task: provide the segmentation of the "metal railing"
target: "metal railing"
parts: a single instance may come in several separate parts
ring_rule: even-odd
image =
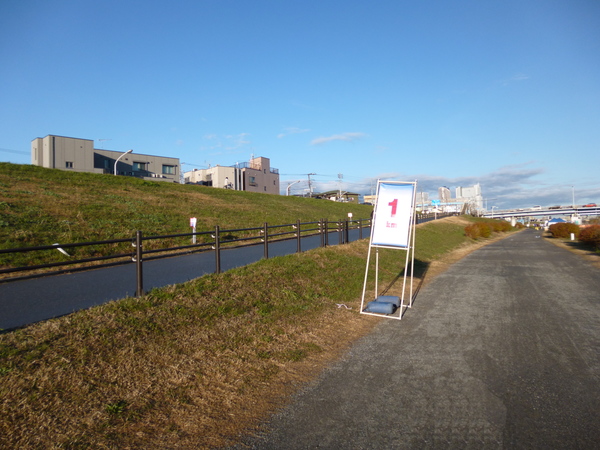
[[[142,231],[136,231],[134,237],[109,240],[6,249],[0,249],[0,283],[22,280],[92,269],[135,263],[137,276],[137,295],[143,294],[143,261],[165,258],[198,252],[215,251],[215,273],[221,273],[221,250],[263,244],[264,248],[264,258],[269,258],[269,244],[286,240],[297,239],[297,253],[302,251],[302,238],[320,234],[320,247],[329,246],[329,233],[338,233],[338,244],[349,243],[349,230],[358,229],[359,239],[363,239],[363,229],[370,226],[370,219],[345,220],[331,221],[323,219],[315,222],[301,222],[279,225],[269,225],[265,223],[260,227],[233,229],[222,229],[217,225],[214,230],[210,231],[153,236],[144,236]],[[26,253],[32,254],[58,250],[63,260],[57,261],[11,267],[10,256]],[[112,253],[98,256],[78,257],[69,253],[83,248],[89,254],[100,253],[97,247],[113,246]],[[37,258],[31,258],[31,262],[37,259],[47,260],[51,258],[43,255]],[[183,244],[184,239],[192,242]]]
[[[278,225],[269,225],[265,223],[259,227],[232,229],[222,229],[217,225],[213,230],[209,231],[153,236],[144,236],[142,231],[137,231],[133,237],[109,240],[6,249],[0,249],[0,283],[4,283],[67,273],[134,263],[136,267],[136,296],[143,295],[143,262],[200,252],[214,251],[215,259],[215,273],[221,273],[221,250],[262,244],[264,248],[264,259],[269,258],[269,244],[296,239],[296,252],[302,252],[302,238],[320,235],[319,247],[330,246],[330,235],[337,234],[338,245],[349,243],[350,230],[358,230],[358,239],[365,239],[364,230],[371,226],[371,219],[363,219],[330,221],[326,219],[310,222],[300,222]],[[20,260],[17,256],[25,253],[34,255],[49,251],[56,252],[55,258],[45,255],[27,257],[30,264],[20,265],[13,263]],[[417,224],[455,214],[437,214],[432,216],[422,215],[417,216]],[[105,246],[110,247],[99,252],[98,248]],[[62,260],[56,261],[59,256]]]

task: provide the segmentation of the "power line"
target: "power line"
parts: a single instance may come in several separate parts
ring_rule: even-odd
[[[18,154],[30,155],[30,152],[15,150],[10,149],[0,148],[1,153],[2,152]]]

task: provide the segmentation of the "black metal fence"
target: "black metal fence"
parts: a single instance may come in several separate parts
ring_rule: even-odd
[[[200,252],[215,252],[215,273],[221,273],[221,250],[262,244],[264,248],[264,258],[269,258],[269,244],[281,241],[295,239],[297,243],[296,252],[302,252],[302,238],[319,235],[321,248],[330,245],[330,237],[337,237],[337,244],[349,243],[349,230],[358,230],[358,240],[367,237],[363,231],[370,229],[372,219],[362,219],[330,221],[326,218],[313,222],[301,222],[279,225],[269,225],[265,223],[260,227],[236,229],[222,229],[218,226],[210,231],[154,236],[144,236],[142,231],[137,231],[133,237],[109,240],[77,243],[72,243],[8,249],[0,249],[0,283],[43,277],[47,276],[126,264],[135,264],[137,277],[136,292],[138,296],[143,294],[143,262],[158,259]],[[418,215],[417,224],[454,214]],[[53,252],[52,257],[46,252]]]
[[[170,257],[197,252],[215,251],[215,273],[221,273],[221,249],[263,244],[264,248],[264,258],[269,258],[269,244],[284,240],[297,239],[297,253],[302,251],[302,237],[320,235],[320,247],[329,245],[330,234],[337,233],[338,244],[349,243],[349,230],[358,229],[359,239],[363,239],[363,229],[370,227],[371,219],[364,219],[331,221],[324,219],[314,222],[301,222],[279,225],[269,225],[265,223],[260,227],[236,229],[221,229],[218,225],[211,231],[186,233],[156,236],[144,236],[142,231],[137,231],[133,238],[128,238],[99,241],[50,245],[8,249],[0,249],[0,283],[34,278],[58,274],[118,265],[135,263],[137,276],[137,295],[143,294],[143,261]],[[11,258],[26,253],[30,255],[47,251],[56,252],[55,258],[45,255],[27,258],[32,262],[58,258],[62,260],[37,264],[19,265],[11,264]],[[98,256],[92,256],[98,253],[111,253]],[[83,254],[88,257],[77,256],[77,253]]]

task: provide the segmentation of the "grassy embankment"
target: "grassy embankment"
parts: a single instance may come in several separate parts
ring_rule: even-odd
[[[0,248],[10,248],[130,238],[140,229],[146,236],[190,233],[189,217],[197,217],[197,232],[213,231],[217,224],[223,229],[238,229],[263,226],[266,221],[270,226],[302,222],[313,222],[323,218],[333,221],[347,218],[350,211],[356,219],[370,217],[372,206],[283,196],[252,193],[121,177],[47,169],[34,166],[0,163]],[[21,266],[61,261],[67,258],[58,252],[49,251],[0,256],[0,266]],[[108,246],[85,247],[70,250],[71,255],[77,259],[131,251],[127,244],[115,244]],[[180,238],[179,242],[170,242],[169,246],[189,244],[189,238]],[[145,248],[162,244],[152,241]]]
[[[365,240],[347,245],[323,248],[300,254],[264,260],[250,266],[153,291],[139,299],[126,299],[0,335],[0,448],[207,448],[227,444],[239,433],[251,427],[290,393],[380,319],[358,314],[368,244]],[[468,218],[427,223],[417,227],[416,258],[421,272],[435,259],[471,240],[463,234]],[[384,249],[380,251],[380,286],[389,286],[403,269],[404,252]],[[394,284],[389,293],[397,293],[401,283]],[[408,314],[419,314],[416,308]]]

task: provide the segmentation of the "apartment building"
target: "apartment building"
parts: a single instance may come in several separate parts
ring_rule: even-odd
[[[456,187],[456,201],[471,205],[472,209],[479,210],[483,209],[483,200],[481,188],[479,183],[475,184],[475,185],[467,187]]]
[[[83,172],[129,176],[160,181],[180,182],[180,164],[178,158],[142,154],[131,151],[125,152],[99,149],[95,149],[93,140],[53,135],[49,135],[43,138],[35,138],[31,144],[31,163],[42,167]]]
[[[438,188],[438,194],[440,202],[445,203],[449,203],[451,200],[451,192],[449,188],[444,186]]]
[[[253,192],[267,193],[272,194],[279,194],[279,169],[271,168],[269,158],[261,157],[256,157],[247,162],[239,163],[233,166],[216,166],[205,169],[195,169],[191,171],[185,172],[184,177],[185,183],[198,184],[208,186]]]

